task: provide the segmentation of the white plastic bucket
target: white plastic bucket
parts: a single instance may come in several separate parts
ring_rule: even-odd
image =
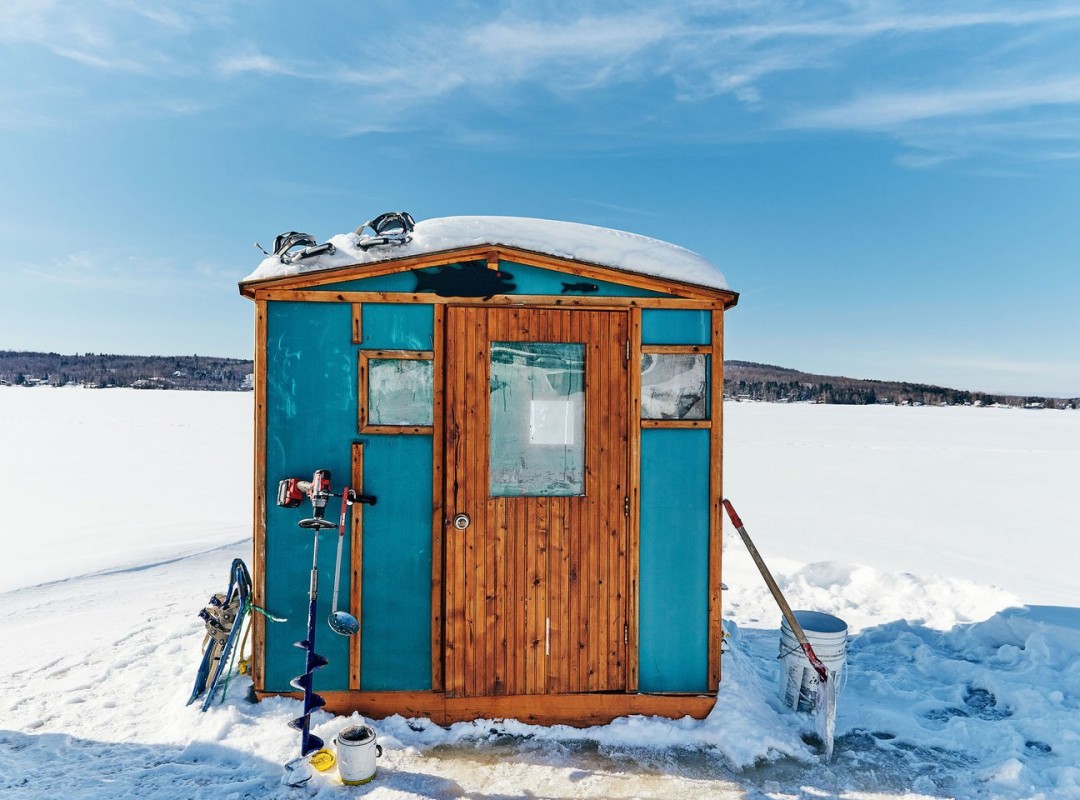
[[[382,756],[382,747],[377,744],[375,731],[369,725],[357,725],[344,727],[334,738],[337,751],[337,768],[342,782],[347,785],[355,785],[366,784],[375,777],[377,756]]]
[[[816,709],[818,676],[801,647],[786,619],[782,619],[779,656],[782,665],[779,688],[780,699],[788,706],[800,712],[812,712]],[[793,612],[814,652],[827,670],[830,681],[839,681],[846,659],[846,646],[848,627],[844,621],[835,616],[819,612],[800,610]]]

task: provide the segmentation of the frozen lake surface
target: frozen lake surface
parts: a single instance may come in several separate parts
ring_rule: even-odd
[[[1080,413],[987,409],[728,404],[725,408],[725,488],[793,606],[837,614],[851,625],[833,764],[821,764],[810,718],[785,709],[776,698],[779,613],[733,530],[726,529],[724,566],[727,651],[717,710],[706,721],[630,718],[584,730],[487,720],[443,729],[421,720],[390,719],[373,723],[386,750],[376,782],[359,790],[344,787],[328,772],[299,794],[278,784],[282,763],[297,754],[297,734],[285,723],[299,712],[295,700],[246,703],[247,678],[236,678],[227,701],[204,714],[185,705],[201,647],[202,625],[195,615],[211,593],[225,589],[229,561],[250,553],[252,394],[0,389],[0,494],[6,556],[0,564],[0,635],[8,645],[0,672],[0,795],[6,798],[173,798],[414,797],[1047,798],[1080,797],[1080,595],[1072,577],[1075,548],[1069,540],[1080,508],[1073,486],[1080,471]],[[348,721],[319,712],[314,731],[327,740]]]

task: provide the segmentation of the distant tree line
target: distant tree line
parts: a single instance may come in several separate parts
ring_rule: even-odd
[[[232,391],[251,389],[252,360],[193,355],[189,356],[138,356],[89,353],[70,355],[32,352],[0,351],[0,383],[23,386],[51,385],[56,386],[78,385],[96,388],[129,387],[151,389],[178,389]]]
[[[97,388],[128,387],[151,389],[179,389],[240,391],[252,389],[253,361],[209,356],[137,356],[88,353],[69,355],[36,352],[0,351],[0,384],[29,386],[46,385],[56,386],[79,385]],[[1012,406],[1022,407],[1080,408],[1080,398],[1055,398],[993,394],[919,384],[816,375],[782,367],[743,361],[725,361],[724,392],[728,398],[773,402],[809,402],[852,405],[891,404]]]
[[[726,361],[725,367],[724,393],[729,398],[774,402],[809,402],[852,405],[887,404],[906,405],[963,405],[1065,408],[1080,408],[1080,398],[1056,398],[1008,395],[962,390],[923,384],[858,379],[810,374],[787,368],[742,361]]]

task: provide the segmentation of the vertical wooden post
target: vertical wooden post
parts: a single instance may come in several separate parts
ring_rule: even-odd
[[[722,491],[723,371],[723,309],[712,310],[711,382],[710,387],[711,402],[710,455],[710,506],[708,640],[708,685],[710,690],[718,688],[721,676],[722,624],[722,528],[723,520]]]
[[[252,561],[254,572],[253,602],[259,607],[265,607],[266,579],[266,499],[267,377],[267,301],[257,300],[255,320],[254,385],[254,440],[253,545]],[[265,619],[262,614],[252,614],[252,677],[255,690],[262,691],[265,687]]]
[[[630,519],[629,523],[628,550],[627,667],[627,692],[638,691],[639,671],[639,588],[641,455],[641,362],[642,310],[636,307],[630,310],[628,381],[629,389],[629,413],[628,426]]]
[[[362,621],[362,579],[363,557],[363,504],[357,503],[351,507],[350,526],[350,591],[349,612],[354,614],[357,620]],[[360,690],[361,658],[364,629],[361,623],[361,632],[349,638],[349,690]],[[364,472],[363,443],[357,442],[352,444],[350,486],[359,494],[363,494]]]
[[[433,454],[432,509],[432,522],[431,641],[431,667],[432,689],[438,692],[444,690],[444,634],[443,630],[445,597],[444,586],[444,543],[446,531],[444,502],[445,488],[444,464],[445,460],[445,429],[444,404],[446,352],[445,354],[445,305],[435,304],[433,312],[433,363],[434,385],[432,449]]]
[[[352,319],[351,323],[352,339],[352,344],[362,344],[362,303],[353,303],[351,306],[351,315]]]

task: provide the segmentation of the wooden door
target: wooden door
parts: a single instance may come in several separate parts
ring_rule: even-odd
[[[627,688],[627,655],[630,647],[628,517],[628,316],[626,312],[470,307],[448,307],[446,317],[445,356],[445,433],[445,689],[448,697],[617,691]],[[454,527],[457,515],[468,515],[468,527]]]

